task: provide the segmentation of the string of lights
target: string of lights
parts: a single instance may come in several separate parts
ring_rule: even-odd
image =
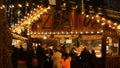
[[[88,18],[94,19],[98,22],[96,23],[100,23],[103,27],[105,24],[109,25],[110,28],[115,29],[117,25],[116,21],[115,23],[109,20],[104,18],[103,5],[101,1],[99,4],[95,5],[93,4],[95,3],[99,3],[97,1],[93,2],[85,0],[77,1],[71,0],[73,1],[63,1],[57,0],[55,4],[56,4],[55,6],[55,10],[64,10],[68,11],[77,10],[75,11],[85,15],[87,19]],[[17,23],[13,24],[15,25],[11,27],[11,29],[13,33],[17,33],[20,34],[23,30],[24,32],[24,29],[29,28],[29,25],[30,25],[40,18],[40,17],[45,11],[46,13],[49,8],[50,10],[50,5],[51,4],[47,3],[48,1],[41,4],[44,6],[42,8],[41,5],[37,5],[37,7],[38,8],[33,8],[35,7],[31,8],[34,10],[31,10],[28,14],[27,7],[31,6],[30,5],[30,3],[26,2],[25,5],[18,3],[17,6],[13,4],[9,4],[8,7],[8,8],[13,9],[17,7],[22,8],[22,7],[26,7],[25,13],[27,15],[25,16],[24,17],[20,19],[19,16],[21,15],[20,12],[22,11],[18,11],[18,19]],[[31,34],[63,34],[63,33],[68,34],[72,33],[77,34],[77,33],[84,34],[84,33],[87,34],[92,33],[90,34],[95,33],[99,33],[103,32],[103,30],[95,32],[90,31],[92,32],[87,31],[83,32],[79,31],[75,32],[77,31],[73,32],[42,32],[36,33],[38,32],[31,32],[30,34],[30,30],[28,29],[28,35]],[[0,8],[1,9],[5,9],[6,7],[5,5],[1,5]],[[35,3],[32,3],[32,5],[36,5]]]

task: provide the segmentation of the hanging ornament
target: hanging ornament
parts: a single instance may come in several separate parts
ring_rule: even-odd
[[[21,10],[18,9],[17,12],[17,18],[19,22],[20,20]]]
[[[91,16],[92,15],[94,14],[94,10],[92,6],[90,4],[89,8],[89,12]]]
[[[25,7],[25,14],[29,13],[28,12],[28,10],[27,12],[29,4],[30,3],[26,2]]]
[[[102,8],[98,8],[98,15],[102,15]]]

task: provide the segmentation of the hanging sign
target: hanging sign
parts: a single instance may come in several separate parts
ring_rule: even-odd
[[[29,39],[27,38],[22,36],[12,33],[13,38],[14,38],[25,41]]]
[[[98,40],[102,39],[102,35],[82,35],[81,39],[84,40]]]
[[[56,5],[56,0],[49,0],[49,4],[52,5]]]

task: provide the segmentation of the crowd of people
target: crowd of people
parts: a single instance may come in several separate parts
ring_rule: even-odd
[[[46,45],[48,44],[44,44],[37,46],[34,50],[34,48],[28,51],[27,50],[26,57],[24,60],[26,61],[26,66],[29,68],[98,68],[97,64],[98,65],[99,65],[100,68],[100,62],[97,60],[94,50],[89,51],[87,47],[83,47],[81,51],[82,52],[78,52],[77,50],[77,47],[73,46],[74,47],[71,47],[70,51],[66,51],[68,50],[66,49],[65,45],[63,46],[59,46],[57,45],[52,48],[49,46]],[[14,68],[18,68],[18,60],[22,60],[24,55],[23,54],[24,51],[23,50],[22,45],[19,49],[13,46],[12,49],[12,61]]]

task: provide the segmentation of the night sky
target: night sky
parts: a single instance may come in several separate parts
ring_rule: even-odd
[[[117,11],[120,11],[120,0],[105,0],[107,5],[107,8]]]

